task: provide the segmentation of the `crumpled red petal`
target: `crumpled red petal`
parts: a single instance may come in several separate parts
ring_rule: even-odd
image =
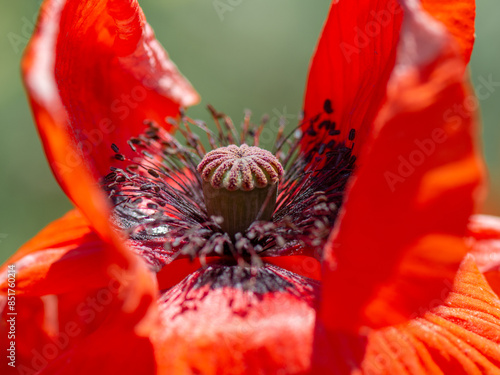
[[[351,138],[355,135],[353,154],[358,154],[370,130],[376,115],[385,99],[386,85],[394,65],[403,14],[402,10],[397,1],[381,1],[365,0],[355,1],[333,1],[329,14],[311,64],[306,88],[304,104],[304,128],[305,136],[302,141],[302,150],[309,150],[319,141],[327,143],[332,139],[338,142],[345,141],[351,146]],[[314,124],[309,123],[321,114]],[[321,124],[330,124],[323,128]]]
[[[162,293],[159,302],[161,325],[154,333],[152,338],[155,348],[159,374],[273,374],[303,374],[309,369],[315,316],[314,302],[318,292],[319,284],[313,280],[299,276],[275,266],[268,265],[258,270],[253,279],[238,276],[238,272],[244,273],[244,268],[233,272],[226,266],[221,267],[214,264],[194,272],[176,286]]]
[[[41,296],[48,294],[56,294],[65,293],[85,287],[98,287],[103,285],[108,281],[107,271],[110,261],[111,252],[108,245],[99,237],[79,211],[73,210],[60,219],[53,222],[36,236],[18,250],[3,266],[0,271],[0,290],[6,294],[8,288],[6,279],[7,265],[16,265],[16,294],[23,294]]]
[[[397,64],[388,86],[388,99],[376,120],[372,139],[359,158],[358,168],[348,191],[341,215],[326,251],[324,266],[321,320],[328,329],[342,329],[357,333],[360,326],[379,327],[403,322],[426,308],[435,298],[439,297],[446,283],[451,283],[467,248],[464,238],[468,220],[474,208],[476,196],[482,180],[482,163],[475,147],[474,138],[477,128],[475,115],[466,107],[464,117],[455,113],[454,108],[465,105],[466,99],[472,97],[471,91],[463,83],[463,62],[449,46],[450,41],[442,29],[412,3],[407,2]]]
[[[0,347],[5,353],[14,340],[16,348],[16,365],[14,369],[2,360],[2,373],[36,372],[53,374],[70,363],[76,367],[74,373],[107,373],[96,371],[96,362],[90,361],[88,346],[96,350],[95,357],[106,355],[107,369],[114,365],[120,367],[124,361],[119,347],[125,345],[123,353],[132,348],[150,358],[150,363],[140,363],[146,370],[154,367],[153,353],[150,341],[145,338],[151,328],[152,302],[156,291],[154,279],[132,255],[124,256],[118,248],[102,240],[95,232],[81,213],[73,211],[50,225],[19,250],[0,270]],[[15,340],[8,339],[9,321],[15,316]],[[9,270],[15,267],[15,286],[9,285]],[[13,295],[9,289],[15,291],[15,306],[6,300]],[[131,368],[137,366],[137,361],[126,361]],[[107,332],[114,333],[104,341],[102,335]],[[112,353],[110,347],[117,349]]]
[[[500,218],[486,215],[475,215],[470,218],[467,235],[469,239],[470,252],[473,256],[481,272],[483,273],[491,287],[496,294],[500,296]]]
[[[457,42],[462,54],[464,61],[468,63],[471,55],[475,38],[475,0],[461,0],[452,2],[444,0],[422,0],[421,2],[424,9],[439,21],[444,24]]]
[[[113,153],[111,146],[113,142],[125,153],[128,149],[126,142],[130,137],[139,135],[145,128],[144,120],[155,121],[167,128],[165,116],[178,116],[180,107],[197,103],[198,96],[187,81],[178,71],[157,41],[136,0],[95,0],[86,2],[46,0],[43,4],[35,33],[28,47],[22,64],[25,83],[32,105],[35,118],[51,167],[66,193],[73,199],[74,192],[68,186],[74,169],[85,167],[95,179],[107,174]],[[57,133],[65,133],[65,138]],[[88,181],[78,181],[82,185]]]
[[[147,272],[144,267],[124,245],[109,223],[110,203],[95,182],[109,167],[111,138],[133,136],[145,126],[142,122],[145,118],[156,120],[154,116],[175,115],[181,105],[188,105],[197,96],[168,60],[155,40],[136,1],[122,0],[81,2],[60,0],[46,0],[42,6],[36,29],[22,62],[24,79],[37,126],[48,158],[56,178],[67,195],[82,212],[101,239],[112,248],[114,261],[118,266],[141,275]],[[136,103],[129,106],[130,112],[126,118],[120,119],[120,113],[113,104],[120,100],[129,100],[121,95],[132,95],[132,89],[147,92],[147,99],[140,106]],[[129,296],[132,306],[142,298],[142,293],[151,294],[151,288],[146,284],[131,287]],[[103,154],[105,147],[110,149]],[[122,91],[129,88],[129,93]]]
[[[353,337],[341,332],[334,333],[326,345],[330,345],[328,355],[316,361],[313,373],[327,373],[350,374],[354,373],[379,375],[384,374],[411,374],[415,375],[438,374],[478,374],[498,374],[500,370],[500,301],[478,269],[472,255],[467,255],[459,268],[454,282],[443,287],[442,294],[425,307],[426,311],[421,317],[417,317],[406,323],[378,330],[365,330],[364,335]]]
[[[339,142],[344,141],[351,145],[352,129],[356,131],[354,154],[357,155],[369,132],[376,115],[385,99],[385,87],[393,66],[403,13],[397,1],[384,1],[378,2],[367,0],[362,2],[334,1],[310,67],[304,103],[305,118],[304,125],[305,136],[302,143],[302,148],[309,151],[318,141],[326,143],[333,139]],[[457,43],[465,62],[469,62],[475,38],[475,0],[462,0],[455,2],[440,0],[422,0],[422,7],[439,21],[444,24]],[[321,131],[320,125],[325,119],[336,124],[335,129],[329,128],[325,131]],[[324,110],[327,99],[333,113],[329,114]],[[321,115],[311,130],[311,122],[317,115]]]

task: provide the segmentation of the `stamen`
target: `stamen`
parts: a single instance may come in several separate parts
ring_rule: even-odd
[[[340,132],[336,127],[332,102],[324,102],[324,112],[302,122],[286,136],[284,132],[285,121],[281,120],[273,153],[258,148],[260,135],[270,118],[264,115],[258,124],[252,122],[248,110],[239,130],[227,116],[209,107],[217,129],[212,132],[204,122],[191,119],[183,114],[180,122],[167,119],[186,140],[182,143],[152,121],[145,121],[147,127],[144,133],[128,140],[126,144],[112,145],[117,165],[103,179],[102,184],[115,205],[114,218],[116,226],[128,234],[130,246],[147,260],[156,271],[177,257],[199,258],[203,265],[208,256],[229,257],[242,264],[250,260],[252,265],[260,265],[260,256],[268,256],[289,254],[306,254],[319,257],[332,228],[343,200],[343,192],[355,164],[355,157],[351,154],[356,134],[354,128],[340,140],[327,134]],[[197,127],[205,133],[209,146],[208,154],[198,135],[190,127]],[[226,213],[217,210],[220,205],[227,206]],[[126,153],[121,149],[128,145],[130,149]],[[310,137],[313,131],[318,137]]]

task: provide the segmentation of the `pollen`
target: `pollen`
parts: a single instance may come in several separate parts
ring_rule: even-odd
[[[240,147],[233,145],[216,149],[207,153],[197,168],[203,180],[209,183],[214,188],[223,188],[230,191],[241,190],[246,191],[250,191],[255,189],[277,184],[284,173],[283,168],[276,157],[270,152],[254,146],[249,146],[243,143]]]

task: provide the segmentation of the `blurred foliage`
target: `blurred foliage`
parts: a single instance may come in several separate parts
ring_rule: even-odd
[[[209,103],[228,114],[239,124],[245,108],[251,109],[256,120],[266,113],[275,118],[285,114],[292,123],[300,109],[309,61],[330,3],[326,0],[308,2],[297,0],[243,0],[234,2],[198,0],[140,0],[141,5],[158,38],[167,49],[171,57],[190,80],[203,98],[202,104],[188,111],[192,118],[209,119],[205,106]],[[0,217],[0,263],[48,223],[64,214],[71,206],[51,175],[35,130],[19,74],[19,63],[23,49],[31,33],[40,2],[36,0],[25,0],[21,2],[2,2],[0,16],[0,80],[1,84],[0,97],[1,134],[0,139],[0,202],[2,209]],[[496,0],[478,0],[477,41],[471,65],[471,74],[475,87],[490,76],[496,82],[500,81],[500,50],[498,46],[500,3]],[[483,122],[483,142],[491,179],[490,193],[482,212],[500,215],[500,126],[500,90],[497,89],[481,102]],[[218,12],[214,4],[220,3],[231,4],[224,13]]]

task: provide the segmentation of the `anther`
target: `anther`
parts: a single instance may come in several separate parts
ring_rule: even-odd
[[[238,233],[243,233],[255,220],[267,221],[271,219],[276,203],[278,184],[280,179],[283,175],[283,168],[275,156],[268,151],[244,144],[239,147],[235,145],[219,148],[207,153],[197,168],[203,180],[203,191],[206,205],[209,216],[220,216],[224,219],[220,227],[233,238]]]

